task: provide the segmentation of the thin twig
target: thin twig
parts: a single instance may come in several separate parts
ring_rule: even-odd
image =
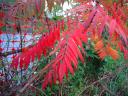
[[[81,91],[78,96],[79,96],[87,89],[91,87],[91,86],[96,84],[101,81],[111,77],[113,75],[108,75],[110,76],[104,76],[98,80],[94,82],[88,86],[85,87],[84,90]]]
[[[22,49],[17,49],[19,50],[7,51],[9,52],[0,53],[0,57],[5,57],[9,55],[15,54],[21,52]]]
[[[105,91],[106,91],[112,95],[113,96],[117,96],[117,95],[110,91],[105,85],[101,84],[101,85]]]
[[[35,88],[35,90],[40,91],[38,92],[43,93],[44,96],[47,96],[45,92],[38,88],[32,85],[29,87]]]
[[[106,91],[104,89],[101,91],[99,96],[103,96],[101,95]]]
[[[23,47],[22,49],[12,50],[13,51],[3,52],[5,53],[0,52],[0,57],[6,57],[10,55],[22,52]],[[25,47],[29,49],[30,48],[34,46],[32,45],[27,46],[29,47]]]
[[[50,64],[46,66],[39,72],[39,73],[33,76],[33,78],[30,78],[26,84],[23,88],[19,90],[19,93],[23,93],[30,84],[36,79],[45,73],[48,68],[50,68]],[[18,94],[17,96],[19,96]]]
[[[126,68],[127,65],[123,65],[125,66],[118,67],[115,72],[116,72],[116,74],[112,73],[108,73],[110,74],[106,76],[104,76],[98,80],[94,82],[88,86],[87,86],[80,92],[78,96],[80,96],[83,92],[87,91],[85,90],[91,87],[91,86],[96,84],[103,80],[113,77],[117,76],[115,75],[118,74],[125,68]],[[109,91],[110,94],[110,91],[108,90],[105,91]],[[115,96],[117,95],[112,94]]]
[[[47,23],[48,30],[50,33],[50,26],[48,21],[48,17],[47,17],[46,13],[44,13],[45,17],[46,25]]]

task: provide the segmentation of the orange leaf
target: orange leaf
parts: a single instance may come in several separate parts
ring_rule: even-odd
[[[106,49],[107,49],[107,53],[115,60],[117,60],[119,57],[119,55],[117,51],[111,47],[109,46],[107,46]]]
[[[101,40],[99,41],[95,44],[95,49],[96,51],[101,50],[104,46],[103,41]]]

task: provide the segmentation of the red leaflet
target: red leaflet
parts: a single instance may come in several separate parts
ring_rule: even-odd
[[[61,23],[61,28],[64,32],[64,20],[62,20]]]
[[[38,14],[40,12],[42,4],[41,0],[35,0],[36,10],[37,8]]]
[[[107,16],[105,16],[105,18],[103,20],[99,30],[99,35],[101,36],[105,26],[107,20]]]
[[[124,48],[123,47],[124,55],[124,59],[127,60],[128,60],[128,49]]]
[[[45,89],[48,84],[48,83],[52,81],[52,73],[51,72],[53,71],[50,71],[45,77],[44,83],[42,85],[42,89]]]
[[[59,82],[62,83],[62,81],[67,69],[66,65],[63,61],[63,63],[60,63],[59,70]]]
[[[19,60],[20,67],[22,70],[24,63],[25,63],[23,59],[24,59],[23,54],[22,54]]]
[[[0,31],[0,35],[3,33],[1,29]]]
[[[4,49],[0,47],[0,52],[4,51],[2,50]]]
[[[68,29],[72,28],[71,27],[71,22],[70,17],[67,17],[67,21]]]
[[[68,77],[68,68],[66,63],[66,72],[65,73],[67,79]]]
[[[86,34],[85,36],[86,33],[83,34],[83,30],[84,30],[83,26],[80,26],[81,30],[76,30],[75,32],[73,37],[72,35],[72,39],[71,39],[69,44],[72,44],[73,47],[76,51],[78,53],[78,55],[83,62],[81,55],[80,53],[79,55],[80,52],[78,46],[81,48],[83,53],[84,53],[84,49],[82,43],[82,41],[86,43],[87,41]]]
[[[4,41],[0,39],[0,44]]]
[[[53,66],[54,71],[52,72],[54,73],[53,76],[53,80],[54,84],[56,84],[57,78],[58,77],[57,74],[57,66]]]
[[[35,47],[37,47],[36,50],[37,54],[36,54],[38,58],[39,61],[40,59],[42,54],[42,50],[40,44],[39,44]]]
[[[3,18],[5,16],[4,12],[0,12],[0,18]]]
[[[72,74],[73,76],[74,74],[74,72],[72,66],[71,61],[69,61],[69,58],[65,57],[64,60],[66,66],[67,64],[66,68],[67,66],[67,70],[68,68],[69,70]]]
[[[4,26],[4,24],[0,19],[0,28]]]
[[[77,58],[78,57],[78,54],[77,54],[77,49],[76,49],[76,46],[74,47],[74,43],[72,44],[72,40],[69,40],[69,47],[71,51],[74,55]],[[73,41],[73,42],[75,42]]]
[[[33,62],[36,56],[36,46],[35,46],[29,50],[29,52],[31,55],[30,54],[31,60]]]
[[[16,69],[18,68],[19,58],[19,56],[16,56],[14,60],[13,58],[12,65],[11,66]]]
[[[80,39],[80,34],[74,34],[76,35],[72,36],[73,39],[76,44],[79,45],[82,49],[82,43]],[[75,32],[78,33],[80,32]]]
[[[77,67],[78,62],[77,59],[74,54],[70,49],[70,48],[66,50],[68,50],[66,56],[67,54],[67,58],[71,60],[74,65],[74,68],[78,68]]]
[[[87,43],[87,35],[85,31],[84,34],[80,34],[80,36],[81,40],[85,43]]]
[[[25,69],[27,69],[30,62],[30,57],[28,56],[32,54],[27,53],[29,54],[27,56],[29,57],[25,57],[24,60],[24,62],[27,64],[24,64]]]
[[[69,44],[71,45],[69,45],[73,52],[77,54],[77,57],[78,55],[80,59],[83,63],[84,61],[83,57],[80,51],[75,43],[73,39],[70,39]]]
[[[57,40],[60,40],[60,28],[56,28],[55,31],[56,34],[55,35]]]
[[[52,87],[52,83],[53,79],[52,80],[53,73],[52,69],[49,73],[49,78],[47,79],[50,85],[50,87]]]
[[[90,23],[94,17],[97,12],[96,8],[95,10],[93,10],[90,14],[90,15],[88,19],[85,23],[85,26],[83,26],[87,29],[88,28]]]
[[[119,31],[117,31],[120,36],[122,36],[126,44],[128,43],[127,36],[125,32],[125,29],[124,31],[118,23],[118,27],[117,25]]]
[[[109,31],[110,37],[111,37],[116,27],[116,20],[114,19],[112,19],[109,27]]]

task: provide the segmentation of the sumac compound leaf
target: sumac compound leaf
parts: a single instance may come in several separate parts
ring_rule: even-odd
[[[62,81],[64,77],[64,76],[68,77],[68,72],[70,72],[73,76],[74,72],[74,71],[77,67],[78,63],[77,59],[79,58],[84,64],[84,59],[82,53],[80,49],[83,49],[82,42],[86,42],[87,41],[86,38],[87,38],[85,34],[83,33],[84,29],[84,26],[80,24],[78,24],[79,26],[77,30],[77,28],[73,31],[66,32],[68,31],[65,32],[68,34],[64,34],[63,36],[63,39],[61,40],[60,41],[58,45],[59,45],[57,49],[55,49],[56,51],[52,50],[55,52],[53,53],[57,52],[57,54],[56,58],[51,61],[51,65],[52,67],[51,69],[45,76],[45,80],[42,85],[42,88],[45,89],[48,83],[49,84],[51,83],[47,80],[51,77],[48,76],[54,77],[53,78],[55,84],[58,80],[60,84],[61,82],[62,84]],[[51,75],[53,76],[47,74],[50,74],[51,70],[52,70],[52,72],[55,73]],[[73,38],[76,37],[78,38]],[[57,50],[58,48],[58,52]],[[83,37],[84,36],[86,37]]]
[[[15,58],[14,59],[12,62],[12,66],[16,68],[18,67],[18,64],[20,64],[20,68],[27,68],[29,64],[32,60],[32,63],[37,56],[39,60],[40,60],[40,59],[42,55],[42,54],[46,56],[48,50],[54,47],[55,42],[58,40],[59,40],[60,36],[60,29],[56,27],[55,29],[54,27],[54,31],[53,29],[49,34],[45,34],[47,35],[41,37],[41,38],[33,47],[29,48],[25,51],[20,54]]]

